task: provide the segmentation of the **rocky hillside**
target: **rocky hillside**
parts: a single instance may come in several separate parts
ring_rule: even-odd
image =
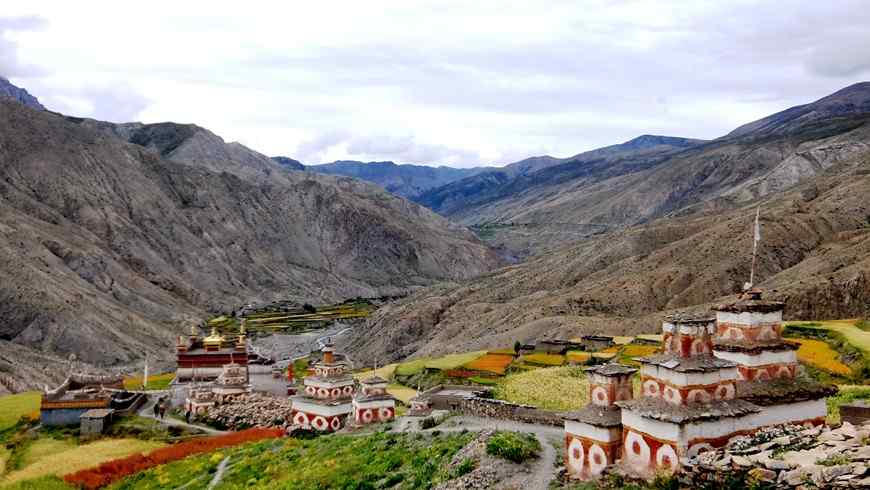
[[[574,337],[580,334],[602,332],[614,334],[657,331],[662,314],[678,308],[705,308],[722,297],[738,292],[749,274],[753,222],[756,204],[762,204],[763,241],[759,257],[760,285],[788,302],[786,314],[792,318],[838,318],[870,315],[870,183],[870,150],[833,165],[812,179],[790,189],[730,210],[702,208],[617,231],[607,232],[467,282],[436,285],[379,311],[348,342],[356,358],[399,358],[513,345],[514,341],[548,337]]]
[[[564,204],[594,185],[607,186],[611,181],[655,167],[675,155],[705,143],[700,140],[662,136],[644,135],[624,143],[582,153],[569,158],[535,157],[511,164],[501,170],[476,175],[430,191],[419,197],[416,201],[444,215],[469,225],[486,227],[493,236],[489,237],[493,243],[504,246],[514,254],[522,256],[544,251],[553,245],[587,237],[609,227],[611,222],[595,216],[578,216],[564,209],[550,210],[548,203]]]
[[[467,168],[457,168],[442,166],[431,166],[404,164],[400,165],[390,161],[379,162],[337,161],[329,164],[305,166],[307,170],[319,173],[352,177],[379,185],[391,193],[404,197],[414,199],[427,191],[476,174],[489,169],[485,167]]]
[[[46,110],[46,108],[39,102],[37,98],[33,96],[25,89],[15,86],[7,79],[0,76],[0,98],[8,98],[38,110]]]
[[[358,180],[285,170],[269,158],[198,127],[171,123],[118,125],[71,118],[32,109],[11,100],[0,100],[0,268],[5,278],[0,287],[0,372],[22,372],[46,365],[46,356],[75,354],[84,362],[105,365],[128,363],[150,353],[153,358],[167,358],[173,335],[181,332],[183,321],[250,302],[285,298],[314,303],[331,302],[349,297],[394,294],[440,281],[472,278],[498,265],[498,258],[470,233],[427,210]]]
[[[546,250],[555,243],[565,243],[605,231],[647,222],[694,206],[721,209],[733,209],[757,198],[777,193],[841,161],[862,153],[868,149],[868,121],[870,117],[870,83],[861,83],[846,88],[816,102],[793,108],[744,126],[721,138],[668,152],[640,153],[625,152],[622,156],[576,160],[540,170],[518,180],[509,180],[488,191],[459,198],[445,188],[433,190],[418,201],[462,223],[490,227],[488,240],[519,252],[538,252]]]

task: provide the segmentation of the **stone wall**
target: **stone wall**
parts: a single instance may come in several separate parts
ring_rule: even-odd
[[[523,405],[492,399],[475,397],[462,400],[460,404],[459,411],[466,415],[494,418],[534,424],[550,425],[560,427],[565,423],[561,413],[539,409],[533,406]]]

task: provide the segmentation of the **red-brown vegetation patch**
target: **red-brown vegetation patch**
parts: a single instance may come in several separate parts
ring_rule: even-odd
[[[75,472],[64,476],[64,480],[69,484],[88,489],[94,489],[101,488],[125,477],[156,466],[182,459],[188,456],[212,451],[222,448],[234,446],[244,443],[280,437],[284,434],[283,429],[271,428],[254,428],[246,430],[213,437],[192,440],[154,450],[145,455],[138,453],[127,457],[105,462],[96,467]]]

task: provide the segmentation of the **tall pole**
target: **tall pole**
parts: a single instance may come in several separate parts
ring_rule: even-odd
[[[760,206],[756,209],[756,214],[754,228],[753,254],[752,259],[751,272],[749,284],[750,290],[754,285],[754,281],[755,273],[757,262],[757,253],[758,245],[761,239],[759,218],[760,216]]]
[[[149,371],[148,366],[148,357],[146,353],[145,359],[143,377],[143,388],[147,388],[148,382]]]

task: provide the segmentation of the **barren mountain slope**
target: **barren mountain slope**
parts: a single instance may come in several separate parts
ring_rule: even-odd
[[[870,146],[870,83],[861,83],[843,89],[814,103],[797,107],[744,126],[724,137],[658,158],[629,153],[617,161],[575,161],[540,170],[515,183],[501,186],[497,195],[457,201],[448,193],[446,199],[452,205],[445,211],[425,200],[421,202],[466,224],[489,224],[491,235],[489,241],[515,250],[537,252],[602,231],[645,222],[685,208],[732,209],[753,199],[786,189],[805,178],[815,175],[834,164],[865,152]]]
[[[698,212],[689,216],[668,218],[602,235],[461,284],[439,284],[380,310],[348,343],[356,358],[381,360],[510,345],[517,340],[598,332],[616,333],[654,331],[663,312],[684,307],[704,308],[719,297],[737,292],[749,275],[754,204],[725,212]],[[763,241],[759,257],[761,286],[788,300],[788,316],[808,318],[840,317],[870,314],[870,190],[870,153],[836,165],[811,181],[762,202]]]
[[[73,352],[86,362],[101,364],[125,363],[144,355],[167,358],[172,335],[181,332],[183,319],[234,307],[249,301],[288,298],[318,303],[353,297],[390,294],[442,280],[471,278],[499,264],[495,255],[468,232],[421,207],[395,197],[374,186],[351,179],[286,171],[264,156],[236,144],[228,144],[201,128],[176,125],[129,125],[129,131],[34,110],[12,101],[0,101],[0,270],[5,278],[0,287],[0,340],[63,356]],[[8,356],[5,342],[0,344],[0,371],[25,369],[15,363],[21,356]],[[131,144],[114,135],[119,134],[138,144]]]

